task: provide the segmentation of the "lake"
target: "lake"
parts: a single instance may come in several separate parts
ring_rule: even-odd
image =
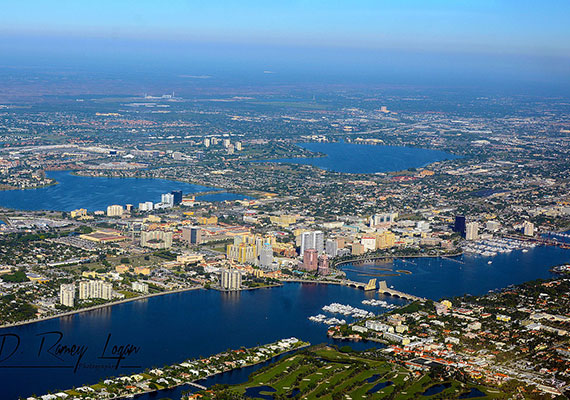
[[[106,210],[108,205],[117,204],[123,205],[132,204],[136,207],[140,202],[151,201],[155,203],[161,201],[161,194],[170,192],[174,190],[180,190],[185,194],[189,194],[217,190],[212,188],[193,184],[162,179],[87,177],[74,175],[69,171],[49,171],[47,176],[56,180],[58,184],[42,188],[34,189],[0,191],[0,206],[8,208],[23,210],[47,210],[68,211],[84,207],[87,211]],[[219,193],[200,196],[197,200],[204,201],[216,201],[244,199],[249,197],[244,195],[225,192],[220,189]]]
[[[287,163],[310,165],[323,169],[337,172],[367,174],[372,173],[398,171],[426,166],[434,162],[459,158],[459,156],[439,150],[399,146],[370,145],[354,144],[341,141],[333,143],[303,143],[297,145],[313,152],[324,153],[327,157],[305,158],[288,158],[262,161],[266,162]]]

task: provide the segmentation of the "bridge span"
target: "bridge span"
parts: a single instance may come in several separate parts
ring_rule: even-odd
[[[354,281],[346,279],[334,280],[320,280],[298,279],[288,279],[282,281],[289,282],[309,283],[324,284],[333,284],[347,286],[369,291],[376,290],[377,288],[377,280],[375,279],[370,279],[368,283]],[[417,296],[399,291],[388,287],[386,281],[379,281],[378,293],[412,301],[425,301],[428,299]]]

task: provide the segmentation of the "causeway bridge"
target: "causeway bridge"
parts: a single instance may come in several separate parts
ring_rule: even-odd
[[[357,288],[366,291],[373,291],[378,289],[378,293],[412,301],[426,301],[426,299],[421,297],[402,292],[388,287],[386,281],[380,281],[377,288],[377,280],[375,277],[374,279],[370,279],[368,283],[354,281],[346,279],[334,280],[321,280],[299,279],[288,279],[282,281],[289,282],[307,283],[326,284],[333,284],[347,286]]]
[[[378,292],[383,294],[401,298],[404,299],[412,301],[420,301],[422,302],[427,300],[424,298],[409,294],[393,289],[388,287],[386,281],[380,281],[379,286],[379,288]]]

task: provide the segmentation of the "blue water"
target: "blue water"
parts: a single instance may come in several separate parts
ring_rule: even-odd
[[[21,345],[16,354],[8,360],[0,362],[0,366],[50,366],[51,369],[27,369],[3,368],[0,372],[0,382],[3,400],[77,386],[96,383],[104,377],[139,372],[145,368],[175,363],[194,357],[211,355],[231,348],[250,347],[293,336],[309,341],[314,344],[327,342],[326,325],[310,322],[307,317],[320,313],[322,307],[336,301],[371,310],[379,309],[362,305],[361,301],[371,295],[350,287],[290,283],[282,287],[235,293],[221,293],[217,291],[199,290],[141,300],[95,311],[14,328],[0,329],[0,334],[13,333],[21,337]],[[79,368],[74,374],[73,369],[58,369],[52,368],[72,365],[75,358],[65,357],[61,362],[43,351],[40,357],[38,353],[41,338],[35,335],[49,331],[61,331],[65,335],[62,344],[75,344],[89,346],[82,362],[89,368]],[[118,370],[107,368],[115,363],[99,359],[109,333],[113,344],[130,344],[140,347],[140,351],[122,362]],[[379,344],[350,342],[353,348],[362,349]],[[5,347],[5,354],[16,344],[10,340]],[[49,334],[47,343],[53,343],[56,337]]]
[[[547,279],[554,275],[548,271],[552,266],[570,262],[570,251],[555,247],[540,246],[523,253],[520,249],[507,254],[500,254],[495,257],[484,257],[476,255],[465,255],[451,259],[430,258],[397,259],[387,263],[375,263],[371,262],[354,265],[350,264],[342,266],[349,279],[363,281],[373,278],[386,281],[388,285],[405,292],[437,300],[444,296],[459,296],[465,294],[480,295],[494,289],[503,288],[511,284],[517,284],[540,278]],[[402,273],[398,276],[381,277],[376,275],[385,272],[378,269],[388,267],[394,271],[399,270],[406,270],[413,273],[409,274]],[[492,260],[492,264],[487,264],[488,260]]]
[[[386,381],[384,382],[380,382],[378,383],[370,389],[369,389],[367,393],[375,393],[387,387],[392,385],[394,383],[391,381]]]
[[[270,162],[289,163],[311,165],[328,170],[346,173],[370,173],[398,171],[414,168],[423,167],[434,162],[458,158],[458,156],[443,151],[428,149],[397,146],[363,145],[340,142],[334,143],[303,143],[298,146],[314,152],[325,153],[327,157],[307,158],[289,158],[267,161]]]
[[[248,398],[260,398],[266,400],[272,400],[273,396],[270,394],[264,394],[260,392],[272,393],[276,392],[276,389],[275,389],[270,386],[265,385],[263,386],[259,386],[247,388],[245,392],[245,396]]]
[[[155,203],[161,201],[161,194],[170,192],[174,190],[180,190],[185,194],[216,190],[208,187],[181,182],[159,179],[121,178],[91,177],[74,176],[70,171],[52,171],[47,173],[47,176],[56,180],[59,184],[37,189],[0,191],[0,206],[23,210],[49,210],[68,211],[79,208],[85,208],[90,211],[106,209],[109,204],[131,204],[138,206],[138,202],[151,201]],[[248,197],[244,195],[220,191],[220,193],[201,196],[197,200],[204,201],[217,201],[243,199]]]
[[[380,312],[380,308],[361,305],[364,298],[383,298],[400,305],[403,301],[348,287],[290,283],[282,287],[235,293],[221,293],[216,291],[198,290],[137,301],[95,311],[19,327],[0,330],[0,335],[8,333],[20,335],[21,344],[14,356],[7,360],[2,360],[15,343],[13,338],[8,338],[3,352],[0,356],[0,384],[2,388],[2,400],[95,383],[105,377],[138,372],[145,368],[175,363],[194,357],[211,355],[231,348],[248,347],[271,342],[286,337],[295,336],[314,344],[327,342],[326,326],[309,321],[306,317],[320,313],[323,306],[334,302],[338,302]],[[488,258],[466,256],[458,258],[463,264],[449,260],[431,259],[396,260],[394,269],[407,269],[413,274],[383,278],[400,290],[435,299],[467,293],[482,294],[492,289],[538,278],[548,278],[550,266],[570,261],[570,251],[552,247],[538,247],[526,253],[518,251],[492,258],[493,264],[487,264]],[[89,346],[79,370],[52,368],[73,365],[74,358],[66,357],[61,362],[43,351],[38,357],[41,336],[36,335],[51,331],[60,331],[65,335],[61,343]],[[112,362],[99,358],[109,333],[111,344],[132,344],[139,347],[141,351],[122,361],[118,369],[111,369]],[[372,274],[379,272],[373,264],[345,266],[349,278],[365,282]],[[236,383],[245,381],[252,370],[234,372],[211,378],[207,383]],[[146,395],[140,399],[179,398],[182,387],[165,393]],[[358,350],[376,344],[351,341],[351,346]],[[33,366],[49,366],[49,369],[5,368],[11,366]],[[45,339],[51,344],[55,340],[52,334]]]
[[[471,388],[469,392],[464,393],[457,398],[460,399],[464,399],[473,398],[486,397],[486,394],[477,388]]]
[[[426,389],[424,393],[422,393],[422,396],[432,396],[438,394],[451,387],[450,383],[447,382],[443,384],[437,384],[430,387]]]

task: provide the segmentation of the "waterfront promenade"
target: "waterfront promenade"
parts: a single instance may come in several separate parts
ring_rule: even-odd
[[[203,287],[201,286],[191,286],[193,287],[184,288],[162,292],[149,294],[110,302],[98,305],[60,313],[27,320],[20,321],[12,323],[0,325],[0,329],[20,326],[53,319],[96,310],[117,305],[131,302],[150,298],[165,295],[183,292],[200,289]]]

